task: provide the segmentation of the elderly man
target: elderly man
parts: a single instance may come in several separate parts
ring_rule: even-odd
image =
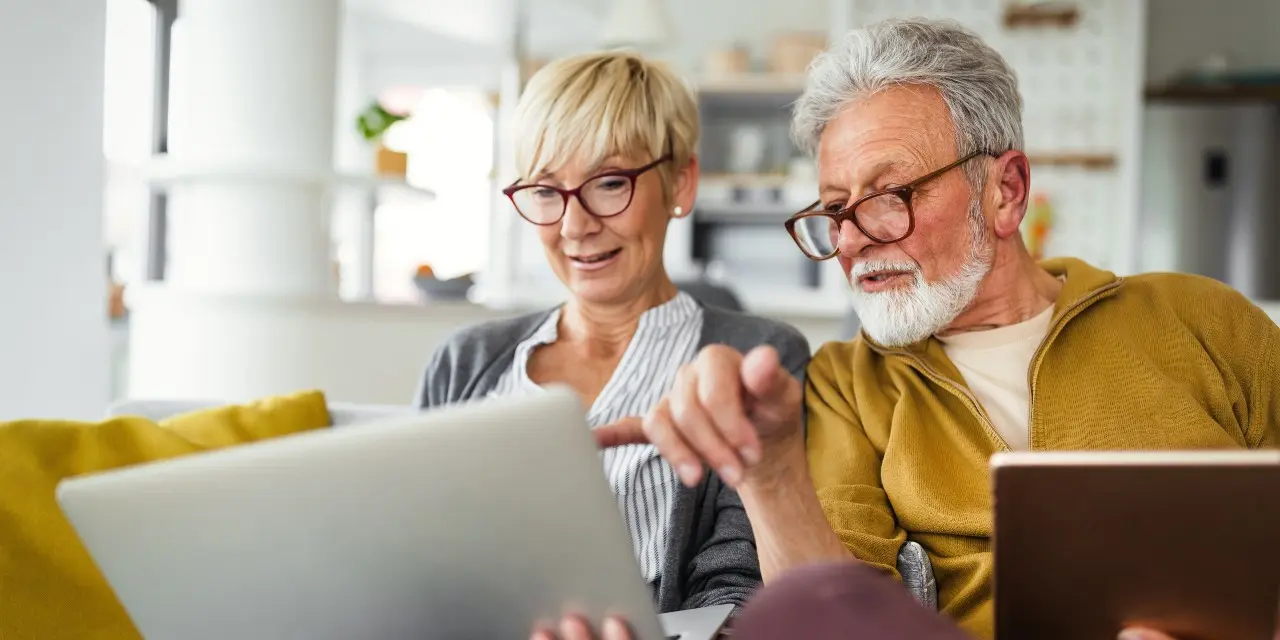
[[[766,583],[799,566],[853,559],[895,575],[895,558],[908,538],[923,546],[935,570],[941,616],[902,604],[872,585],[871,593],[889,599],[864,616],[875,619],[876,637],[956,637],[993,635],[991,524],[988,459],[1000,450],[1274,447],[1280,423],[1280,330],[1261,310],[1227,286],[1192,275],[1154,274],[1122,278],[1074,259],[1034,262],[1018,233],[1028,202],[1030,170],[1023,146],[1020,97],[1014,73],[1001,56],[972,33],[948,22],[888,21],[854,32],[812,64],[806,90],[795,108],[794,132],[799,143],[817,155],[821,199],[786,224],[801,250],[814,260],[838,259],[849,279],[864,332],[853,342],[826,344],[813,359],[803,390],[766,348],[743,355],[725,347],[710,346],[680,372],[674,389],[647,417],[618,424],[599,433],[603,445],[649,439],[687,481],[697,479],[705,463],[738,489],[752,523]],[[840,637],[854,628],[833,623],[821,636],[822,606],[766,588],[756,605],[795,613],[783,626],[808,637]],[[768,615],[754,615],[750,604],[735,637],[767,636]],[[857,607],[858,598],[845,597],[836,606]],[[808,566],[780,582],[818,571]],[[848,562],[835,571],[868,571]]]

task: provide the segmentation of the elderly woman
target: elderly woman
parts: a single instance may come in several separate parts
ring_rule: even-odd
[[[699,130],[695,99],[687,86],[669,70],[629,52],[587,54],[550,63],[530,80],[515,112],[516,156],[520,179],[504,190],[520,217],[535,227],[552,270],[572,294],[568,302],[555,308],[464,329],[439,349],[427,367],[417,403],[426,408],[482,398],[537,392],[544,384],[565,383],[580,393],[592,428],[644,414],[671,388],[679,369],[705,345],[723,343],[742,350],[772,344],[787,371],[801,378],[811,352],[799,332],[782,324],[705,305],[677,289],[663,267],[664,240],[670,220],[689,215],[694,204],[699,172],[695,151]],[[738,496],[715,475],[694,464],[673,470],[651,445],[629,445],[602,452],[603,469],[616,495],[642,574],[650,583],[659,611],[743,603],[761,581],[753,536]]]

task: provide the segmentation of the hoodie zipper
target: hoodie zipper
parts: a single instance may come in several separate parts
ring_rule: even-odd
[[[1113,282],[1096,290],[1089,295],[1072,303],[1052,325],[1047,336],[1034,353],[1028,372],[1028,450],[1035,450],[1034,428],[1035,400],[1036,383],[1040,366],[1048,346],[1060,333],[1065,324],[1094,302],[1110,295],[1123,283],[1123,277]]]
[[[885,351],[886,355],[890,354],[903,356],[914,363],[918,370],[935,383],[946,389],[969,406],[968,407],[987,431],[988,435],[994,440],[1002,451],[1010,451],[1011,449],[996,429],[977,397],[961,385],[957,384],[932,368],[922,358],[904,350]]]
[[[1032,363],[1028,370],[1028,449],[1034,450],[1034,434],[1033,428],[1035,386],[1039,367],[1047,347],[1060,332],[1065,323],[1076,316],[1086,307],[1096,301],[1114,292],[1123,282],[1121,278],[1098,289],[1068,306],[1050,328],[1049,334],[1033,354]],[[913,363],[919,371],[931,380],[965,402],[1002,451],[1012,450],[996,429],[977,398],[962,385],[951,380],[928,365],[921,357],[902,349],[886,350],[876,349],[885,355],[896,355],[904,357]]]

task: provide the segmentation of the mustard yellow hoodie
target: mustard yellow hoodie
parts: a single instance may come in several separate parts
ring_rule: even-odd
[[[1029,435],[1032,450],[1251,448],[1275,446],[1280,428],[1280,329],[1264,312],[1229,287],[1206,278],[1179,274],[1151,274],[1121,278],[1071,258],[1043,262],[1048,271],[1065,279],[1047,336],[1033,357],[1029,373],[1030,402]],[[937,578],[940,608],[969,632],[980,637],[993,636],[991,525],[988,458],[1007,447],[936,338],[895,350],[872,343],[864,334],[851,342],[826,344],[809,365],[806,393],[809,463],[820,501],[831,525],[850,551],[864,561],[894,572],[896,554],[907,538],[919,542],[929,554]]]

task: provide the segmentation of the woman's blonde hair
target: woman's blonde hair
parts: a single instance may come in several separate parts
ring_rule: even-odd
[[[672,160],[658,167],[669,194],[673,171],[688,165],[700,136],[696,101],[690,87],[665,65],[645,59],[633,52],[615,51],[577,55],[557,60],[540,69],[529,81],[517,105],[514,118],[515,164],[523,179],[531,179],[543,173],[554,171],[582,153],[594,167],[613,155],[634,156],[638,160],[655,160],[669,153]]]

